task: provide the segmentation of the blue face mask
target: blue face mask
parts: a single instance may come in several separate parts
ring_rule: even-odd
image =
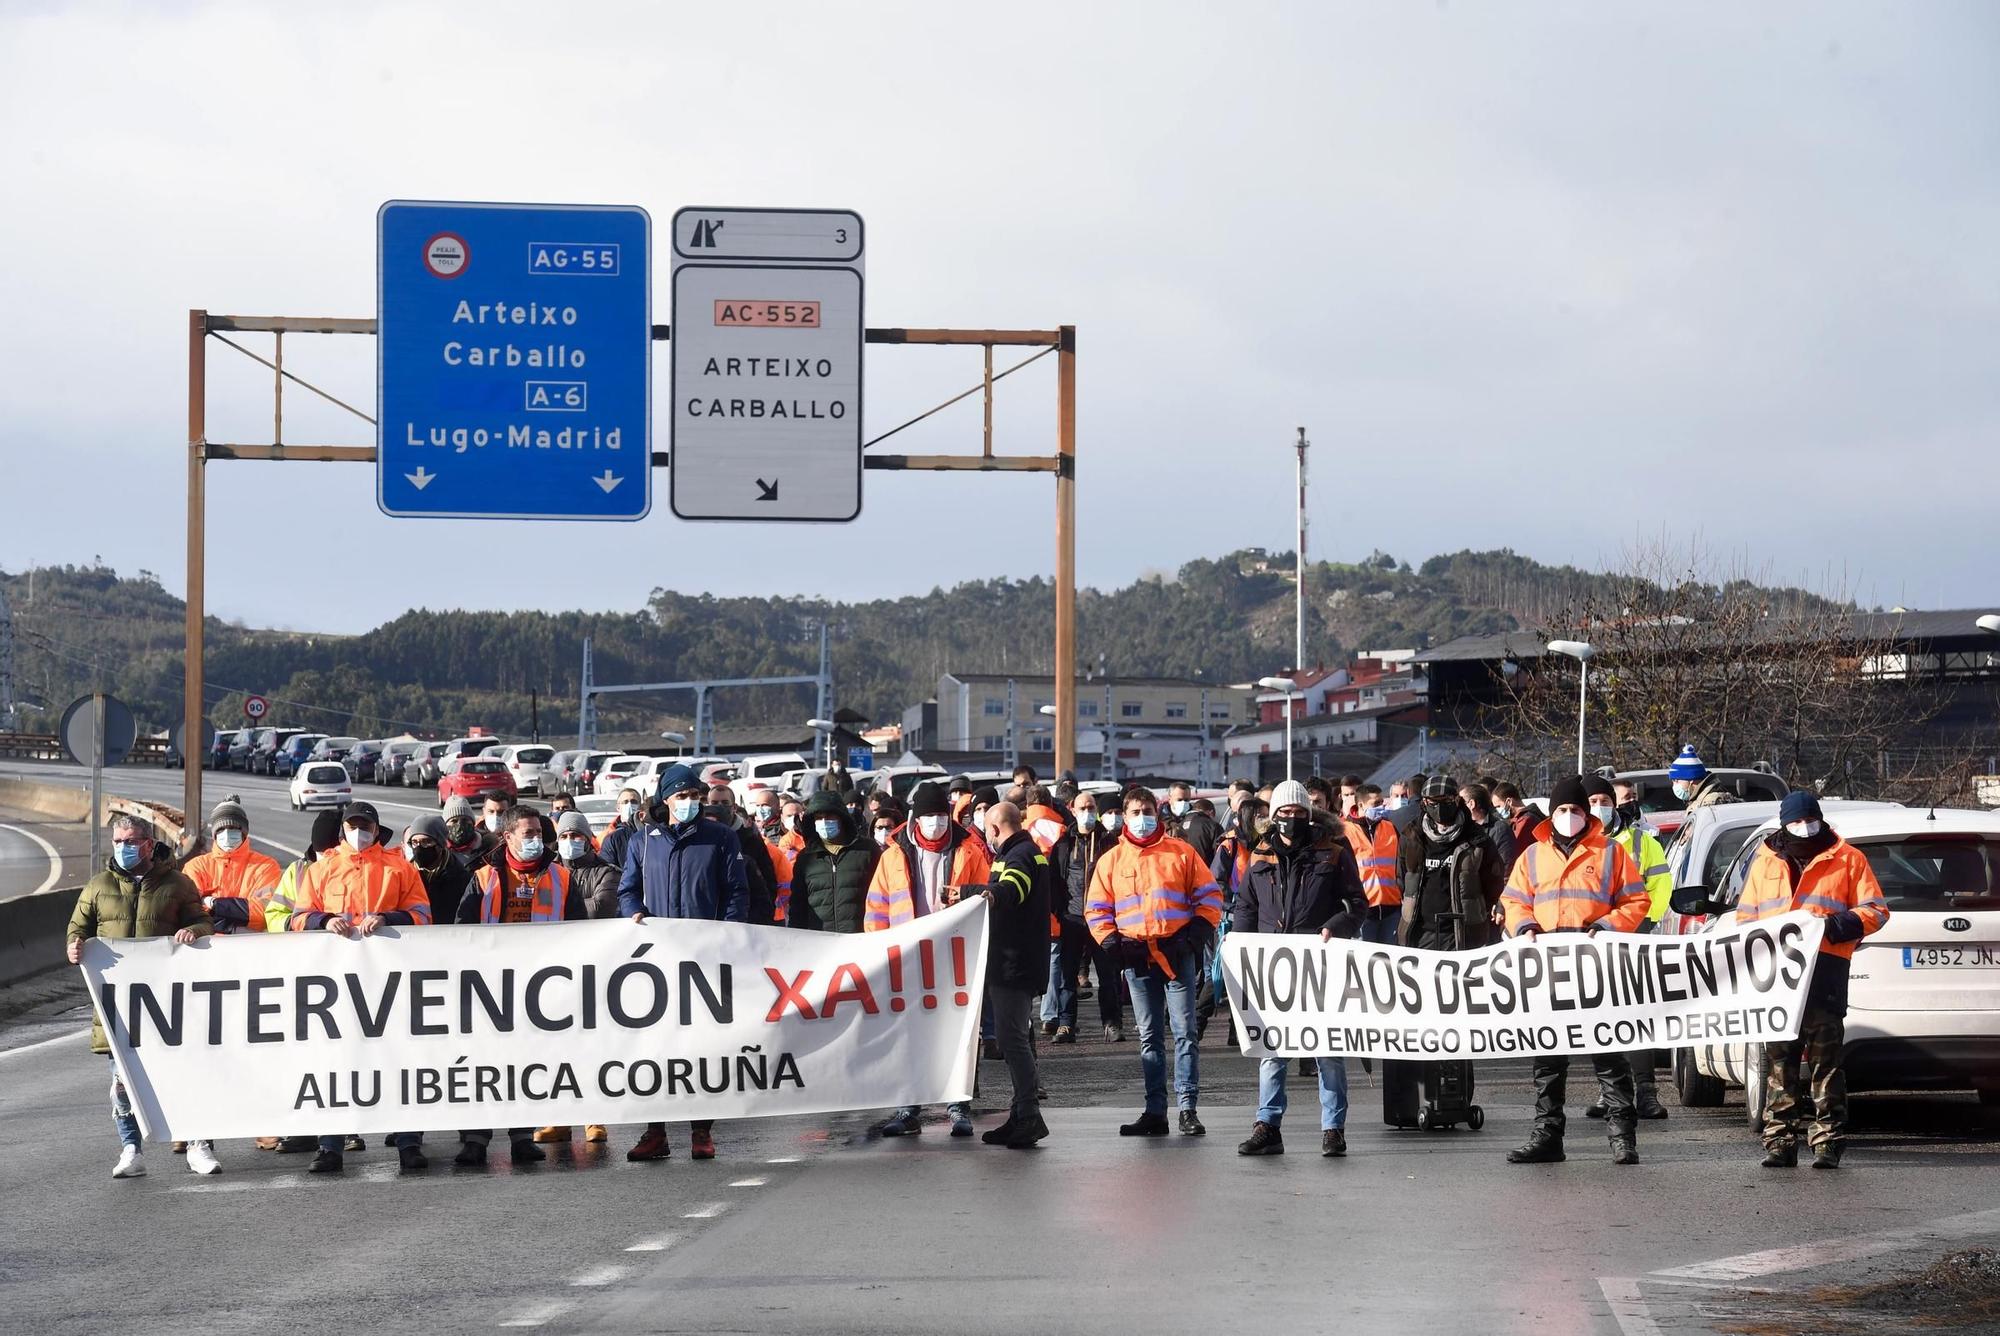
[[[692,821],[700,813],[701,803],[699,799],[682,799],[676,798],[670,804],[672,818],[676,825]]]
[[[544,842],[540,836],[526,838],[522,841],[521,852],[521,858],[525,861],[538,861],[543,855],[545,847]]]
[[[1384,805],[1378,804],[1364,809],[1364,815],[1371,820],[1381,820],[1388,814],[1389,808]]]
[[[1114,834],[1118,831],[1122,823],[1122,814],[1115,812],[1110,812],[1102,815],[1100,819],[1102,827],[1107,833]]]
[[[118,843],[113,846],[114,861],[120,869],[128,872],[137,869],[142,862],[141,849],[137,844]]]
[[[1097,818],[1094,812],[1086,810],[1075,813],[1075,819],[1078,830],[1087,832],[1097,824]]]
[[[840,832],[840,822],[836,819],[822,819],[814,821],[815,830],[823,841],[831,841],[837,838]]]
[[[1158,816],[1151,813],[1142,813],[1130,817],[1126,824],[1129,832],[1139,839],[1149,838],[1158,828]]]

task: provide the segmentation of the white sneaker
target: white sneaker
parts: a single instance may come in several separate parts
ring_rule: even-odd
[[[147,1173],[142,1152],[138,1146],[125,1145],[111,1175],[115,1178],[131,1178],[143,1176]]]
[[[222,1166],[214,1154],[211,1143],[206,1140],[189,1141],[186,1156],[187,1167],[190,1171],[203,1175],[212,1175],[222,1173]]]

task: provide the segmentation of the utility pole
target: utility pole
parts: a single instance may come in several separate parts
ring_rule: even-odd
[[[587,749],[595,746],[597,732],[593,690],[593,668],[592,639],[586,635],[583,642],[580,704],[578,720],[578,749]]]
[[[530,691],[531,717],[531,741],[539,744],[539,729],[538,696],[537,689],[531,687]]]
[[[0,732],[17,732],[17,724],[14,679],[14,647],[11,615],[4,589],[0,589]]]
[[[1305,573],[1308,521],[1307,514],[1307,453],[1309,446],[1305,427],[1297,428],[1297,483],[1298,487],[1295,598],[1296,622],[1295,668],[1303,670],[1306,666],[1305,606],[1306,602]]]

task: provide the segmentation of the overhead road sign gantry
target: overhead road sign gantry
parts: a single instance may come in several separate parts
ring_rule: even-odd
[[[389,201],[378,212],[378,505],[387,514],[406,517],[637,520],[651,507],[651,324],[649,215],[637,206],[577,206]]]
[[[861,509],[864,312],[864,225],[852,211],[684,208],[673,219],[670,503],[677,517],[703,520],[850,521]]]

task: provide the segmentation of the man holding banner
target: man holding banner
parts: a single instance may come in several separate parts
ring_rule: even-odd
[[[1288,779],[1272,793],[1276,809],[1270,840],[1254,850],[1234,908],[1233,932],[1316,935],[1322,940],[1353,936],[1370,906],[1352,849],[1330,822],[1317,825],[1305,786]],[[1287,1058],[1265,1057],[1259,1063],[1259,1109],[1249,1137],[1236,1148],[1241,1156],[1266,1156],[1283,1154],[1282,1120],[1286,1110]],[[1346,1155],[1347,1083],[1343,1057],[1313,1058],[1318,1079],[1323,1157]]]
[[[1510,876],[1501,898],[1510,938],[1558,932],[1634,932],[1647,917],[1648,898],[1640,872],[1622,846],[1606,839],[1602,825],[1590,815],[1582,777],[1569,775],[1550,791],[1551,816],[1535,827]],[[1569,1056],[1537,1056],[1533,1064],[1536,1104],[1534,1128],[1528,1141],[1507,1154],[1509,1163],[1547,1163],[1564,1161],[1564,1102]],[[1634,1084],[1629,1063],[1621,1051],[1590,1054],[1599,1084],[1614,1164],[1637,1164]]]
[[[1827,826],[1815,794],[1795,790],[1780,805],[1780,828],[1768,836],[1749,867],[1737,913],[1739,924],[1774,918],[1799,908],[1826,921],[1797,1038],[1765,1045],[1767,1096],[1764,1168],[1796,1167],[1799,1142],[1809,1136],[1815,1154],[1813,1168],[1838,1168],[1842,1157],[1847,1107],[1842,1055],[1851,958],[1859,940],[1882,929],[1890,914],[1882,890],[1866,857]],[[1803,1112],[1808,1089],[1814,1116],[1808,1133]]]

